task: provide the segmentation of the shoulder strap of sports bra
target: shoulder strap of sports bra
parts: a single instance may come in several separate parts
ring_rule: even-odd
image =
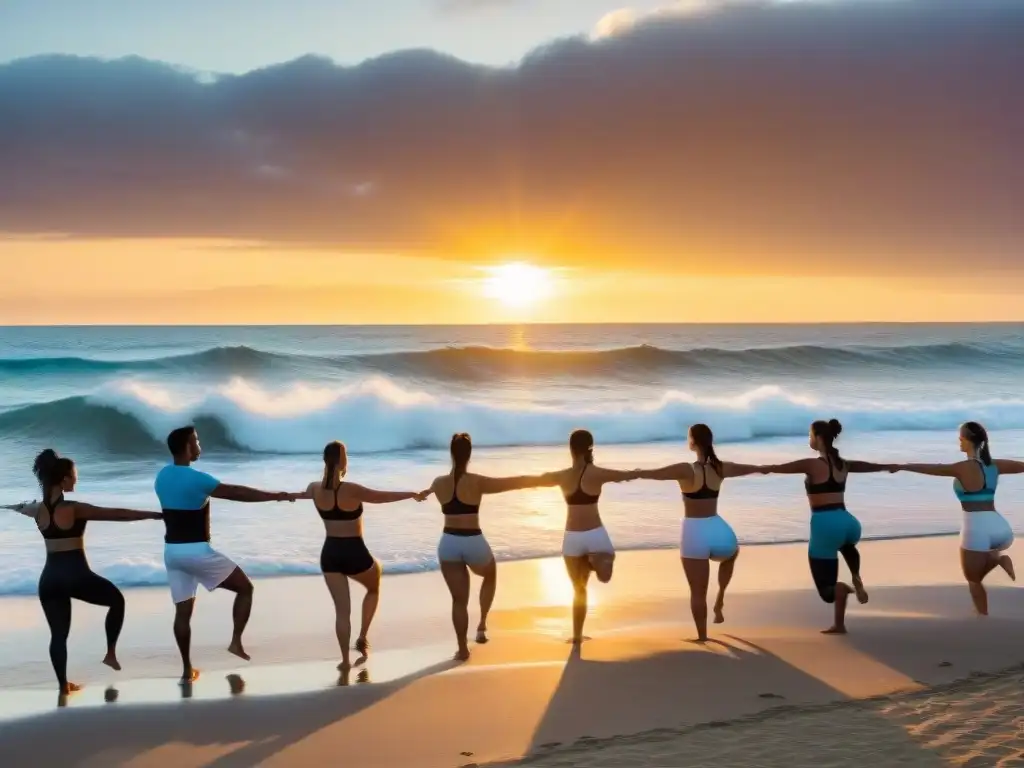
[[[585,464],[579,476],[577,486],[578,490],[582,491],[582,483],[583,477],[587,469],[591,465]]]
[[[702,473],[702,482],[699,490],[704,490],[708,488],[707,479],[707,460],[698,463],[701,467]]]

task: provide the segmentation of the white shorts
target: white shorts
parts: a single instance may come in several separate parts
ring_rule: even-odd
[[[731,526],[719,515],[705,518],[694,518],[684,517],[682,523],[680,552],[682,557],[692,559],[727,560],[735,555],[738,550],[738,540]]]
[[[986,511],[964,512],[960,546],[965,550],[983,552],[1004,551],[1010,547],[1014,539],[1014,534],[1009,524],[1001,514],[992,510]]]
[[[572,557],[584,557],[588,555],[601,553],[614,554],[614,548],[604,525],[593,529],[584,531],[565,531],[563,539],[562,550],[563,556]]]
[[[221,585],[238,566],[229,558],[212,548],[208,542],[197,543],[165,544],[164,557],[172,599],[175,604],[181,603],[196,597],[198,585],[202,584],[208,592]]]
[[[486,566],[494,559],[492,551],[485,537],[481,534],[466,536],[461,536],[448,533],[443,533],[439,543],[437,552],[439,561],[446,562],[460,562],[469,565]]]

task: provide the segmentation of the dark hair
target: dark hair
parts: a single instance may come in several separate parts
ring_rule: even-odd
[[[966,436],[974,446],[979,457],[986,466],[991,464],[992,460],[990,452],[988,435],[986,429],[979,423],[971,421],[963,424],[962,429],[966,432]]]
[[[842,431],[842,424],[836,419],[831,419],[827,421],[819,420],[812,423],[811,428],[812,433],[824,443],[826,454],[831,458],[833,465],[840,469],[844,466],[844,462],[838,451],[834,446],[834,441],[838,438]]]
[[[45,449],[35,458],[33,470],[45,497],[51,489],[61,484],[65,478],[71,474],[74,468],[74,463],[70,458],[61,457],[52,449]]]
[[[472,442],[469,433],[457,433],[452,436],[450,447],[450,453],[452,461],[454,483],[457,484],[462,475],[466,473],[467,468],[472,452]]]
[[[185,451],[196,430],[195,426],[189,425],[172,430],[169,434],[166,441],[170,453],[175,457],[182,455]]]
[[[698,423],[690,427],[689,433],[696,447],[700,449],[704,457],[704,463],[711,465],[720,477],[722,473],[722,462],[716,455],[713,444],[713,434],[711,429],[706,424]]]
[[[343,477],[347,472],[347,452],[346,447],[341,441],[332,441],[325,446],[323,453],[323,458],[325,465],[322,488],[329,490],[340,472]]]
[[[582,429],[577,429],[570,434],[569,445],[571,453],[575,456],[582,456],[586,464],[592,464],[594,459],[593,454],[594,440],[593,436],[588,430]]]

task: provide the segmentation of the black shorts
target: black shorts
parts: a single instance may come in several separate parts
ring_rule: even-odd
[[[320,562],[321,570],[325,573],[339,573],[349,576],[358,575],[372,568],[375,562],[361,537],[327,537],[322,548]]]

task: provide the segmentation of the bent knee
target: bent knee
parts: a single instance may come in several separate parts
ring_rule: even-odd
[[[818,589],[818,593],[820,597],[825,603],[832,604],[836,601],[836,589],[833,585],[829,587],[823,587]]]

